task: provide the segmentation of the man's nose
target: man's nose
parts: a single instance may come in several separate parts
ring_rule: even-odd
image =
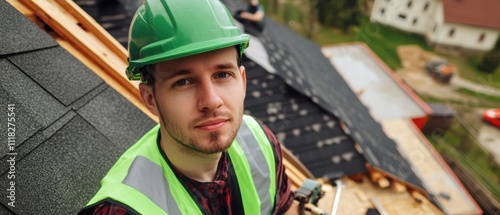
[[[215,86],[213,82],[209,81],[205,82],[201,84],[198,90],[198,106],[199,110],[213,110],[223,105],[223,101],[220,95],[220,90]]]

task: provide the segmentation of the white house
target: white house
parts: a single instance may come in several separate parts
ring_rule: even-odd
[[[381,23],[408,32],[424,35],[429,44],[433,46],[452,48],[459,50],[466,53],[474,53],[488,51],[493,47],[500,34],[500,0],[375,0],[371,14],[370,21]]]

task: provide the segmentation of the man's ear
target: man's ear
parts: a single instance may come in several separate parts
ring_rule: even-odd
[[[142,101],[146,106],[149,111],[153,114],[157,116],[159,116],[158,106],[157,106],[153,89],[153,87],[149,85],[142,83],[140,83],[139,86],[139,90]]]
[[[246,71],[244,66],[240,66],[240,72],[242,77],[243,85],[243,90],[245,94],[246,92],[246,86],[247,82],[246,79]]]

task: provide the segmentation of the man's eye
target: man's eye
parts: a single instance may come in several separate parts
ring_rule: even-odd
[[[226,78],[230,76],[230,74],[226,72],[222,72],[217,74],[216,73],[216,78]]]
[[[180,80],[175,82],[173,86],[175,87],[187,85],[189,82],[187,79],[182,79]]]

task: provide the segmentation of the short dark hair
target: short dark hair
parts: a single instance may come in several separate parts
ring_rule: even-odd
[[[154,88],[155,87],[154,82],[155,84],[154,71],[154,65],[156,64],[148,64],[150,65],[146,65],[141,68],[140,69],[141,79],[142,83],[144,83]],[[242,56],[240,55],[241,47],[240,45],[236,45],[235,47],[237,52],[237,64],[238,68],[241,66],[242,62]]]
[[[155,78],[154,77],[154,65],[156,64],[150,64],[148,65],[143,66],[145,67],[140,68],[141,79],[142,83],[144,83],[153,87],[154,87]]]

